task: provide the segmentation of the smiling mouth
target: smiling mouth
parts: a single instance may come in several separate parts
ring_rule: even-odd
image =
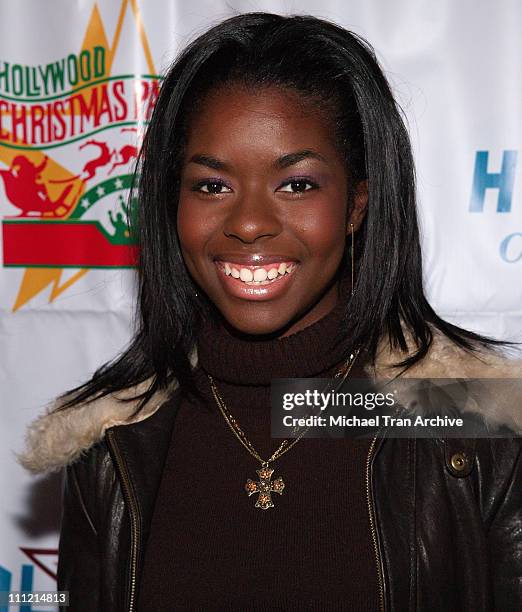
[[[269,300],[281,296],[292,283],[298,263],[294,261],[273,263],[262,266],[252,266],[217,260],[215,262],[217,268],[220,281],[226,292],[235,297],[248,300]]]
[[[248,285],[256,286],[270,284],[285,276],[293,273],[297,265],[297,262],[281,262],[278,264],[270,264],[263,266],[248,266],[222,261],[217,261],[216,263],[221,272],[228,276],[238,280]]]

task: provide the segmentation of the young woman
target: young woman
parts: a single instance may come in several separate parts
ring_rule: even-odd
[[[439,319],[424,297],[410,144],[400,113],[369,45],[353,33],[316,18],[253,13],[226,20],[192,42],[167,73],[143,146],[139,177],[139,328],[128,350],[100,369],[89,382],[65,395],[30,428],[25,465],[36,471],[67,467],[57,586],[70,592],[72,610],[474,610],[513,610],[522,608],[522,558],[520,441],[516,439],[392,439],[380,433],[371,438],[277,440],[270,437],[270,383],[274,378],[396,375],[424,377],[511,375],[513,370],[490,348],[496,343]]]

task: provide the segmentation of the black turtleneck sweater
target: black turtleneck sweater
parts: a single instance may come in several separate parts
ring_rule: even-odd
[[[139,611],[190,610],[292,611],[303,610],[378,610],[377,570],[370,529],[366,491],[365,472],[370,440],[304,438],[271,465],[274,479],[281,475],[286,485],[282,495],[272,494],[274,507],[264,510],[255,507],[256,495],[248,497],[243,487],[248,477],[256,481],[260,463],[245,450],[227,425],[214,400],[206,372],[211,374],[225,403],[261,457],[268,458],[282,441],[270,438],[270,382],[272,378],[332,376],[342,365],[346,349],[332,347],[342,312],[341,301],[328,315],[301,331],[281,339],[251,342],[231,335],[221,324],[207,322],[199,333],[196,378],[205,396],[204,404],[187,397],[180,406],[156,503],[140,586]],[[352,378],[364,377],[361,353],[350,374]]]

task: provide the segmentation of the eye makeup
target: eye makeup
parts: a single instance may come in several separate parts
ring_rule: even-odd
[[[318,189],[320,186],[316,179],[309,176],[303,175],[293,176],[286,179],[279,185],[278,190],[294,183],[300,184],[303,183],[309,184],[312,188],[305,191],[310,191],[314,189]]]
[[[221,178],[215,177],[209,177],[207,178],[201,179],[191,184],[191,191],[199,193],[212,194],[212,192],[208,191],[203,191],[202,188],[209,185],[212,185],[232,190],[232,187],[228,183]],[[213,194],[218,196],[219,194]]]

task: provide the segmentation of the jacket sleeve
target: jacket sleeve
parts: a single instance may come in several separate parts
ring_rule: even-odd
[[[64,473],[63,494],[63,508],[61,529],[59,543],[59,555],[57,575],[58,589],[69,592],[69,608],[62,608],[71,612],[93,612],[99,609],[100,593],[100,553],[97,529],[93,517],[93,512],[89,510],[86,500],[93,500],[94,494],[89,495],[87,491],[82,489],[81,483],[86,486],[81,477],[82,461],[66,466]]]
[[[522,440],[518,439],[512,444],[497,445],[504,450],[493,454],[493,467],[491,475],[495,483],[495,489],[499,494],[495,500],[492,495],[492,503],[495,507],[488,533],[488,539],[494,592],[495,610],[503,611],[512,610],[522,610]]]

